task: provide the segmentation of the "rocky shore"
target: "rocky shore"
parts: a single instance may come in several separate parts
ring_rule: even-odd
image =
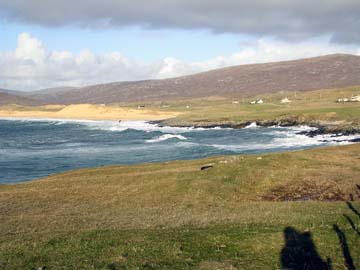
[[[360,125],[357,124],[340,121],[335,122],[327,121],[306,120],[293,118],[266,120],[240,121],[228,121],[228,120],[216,122],[208,121],[204,120],[196,121],[188,121],[174,118],[170,119],[156,121],[152,121],[152,123],[162,126],[184,127],[207,128],[213,128],[217,127],[224,128],[233,128],[237,129],[244,128],[252,124],[256,123],[257,126],[265,127],[278,126],[283,127],[308,126],[316,128],[316,129],[308,131],[299,132],[299,133],[310,137],[314,137],[319,135],[323,135],[330,134],[336,136],[344,136],[360,134]]]

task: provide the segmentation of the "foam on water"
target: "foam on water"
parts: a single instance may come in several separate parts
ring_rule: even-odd
[[[300,129],[301,131],[308,130],[312,130],[312,128],[306,127],[299,128],[292,128],[287,130],[283,130],[271,131],[272,134],[278,136],[273,138],[270,142],[261,143],[243,144],[214,144],[208,145],[218,149],[236,152],[256,150],[283,149],[292,149],[312,147],[324,145],[341,145],[352,144],[351,140],[360,139],[360,135],[336,136],[329,134],[310,137],[301,134],[297,134]]]
[[[190,132],[197,131],[216,130],[220,130],[224,128],[218,127],[209,128],[187,127],[179,127],[161,126],[157,124],[150,123],[147,121],[123,121],[97,120],[86,120],[66,119],[44,118],[25,118],[7,117],[0,118],[0,119],[1,120],[15,121],[26,122],[43,122],[50,123],[55,125],[74,124],[82,125],[90,129],[94,129],[108,131],[119,132],[124,131],[129,129],[147,132],[154,132],[156,131],[164,133],[173,133],[173,134]],[[232,128],[226,128],[228,130]]]
[[[163,134],[165,135],[162,135],[153,139],[146,140],[147,143],[155,143],[165,141],[170,139],[187,140],[187,138],[181,135],[167,134]]]

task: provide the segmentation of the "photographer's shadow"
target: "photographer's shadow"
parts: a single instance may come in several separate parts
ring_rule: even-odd
[[[301,270],[320,270],[331,269],[331,262],[328,258],[326,262],[321,258],[317,251],[310,232],[304,232],[302,233],[291,227],[287,227],[284,231],[284,235],[285,245],[280,254],[280,258],[282,269]]]

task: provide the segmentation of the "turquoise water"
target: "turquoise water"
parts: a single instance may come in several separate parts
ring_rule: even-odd
[[[337,143],[330,141],[325,141],[321,138],[311,138],[296,133],[310,129],[309,127],[283,128],[278,127],[264,128],[254,126],[242,129],[222,129],[218,128],[206,129],[162,127],[140,121],[126,121],[119,123],[115,121],[88,121],[39,119],[0,119],[0,183],[13,183],[26,181],[56,173],[79,168],[101,166],[115,164],[133,164],[174,160],[194,159],[217,155],[248,154],[300,149],[322,146]]]

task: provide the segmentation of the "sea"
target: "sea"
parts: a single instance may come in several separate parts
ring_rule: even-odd
[[[177,160],[187,160],[222,155],[243,155],[304,149],[330,145],[349,144],[348,140],[356,138],[356,136],[345,136],[335,137],[328,135],[309,137],[300,132],[313,130],[309,126],[287,127],[259,127],[254,123],[243,129],[175,127],[161,126],[143,121],[100,121],[80,120],[0,118],[0,184],[13,184],[36,179],[58,173],[81,168],[95,167],[118,164],[136,164]]]

